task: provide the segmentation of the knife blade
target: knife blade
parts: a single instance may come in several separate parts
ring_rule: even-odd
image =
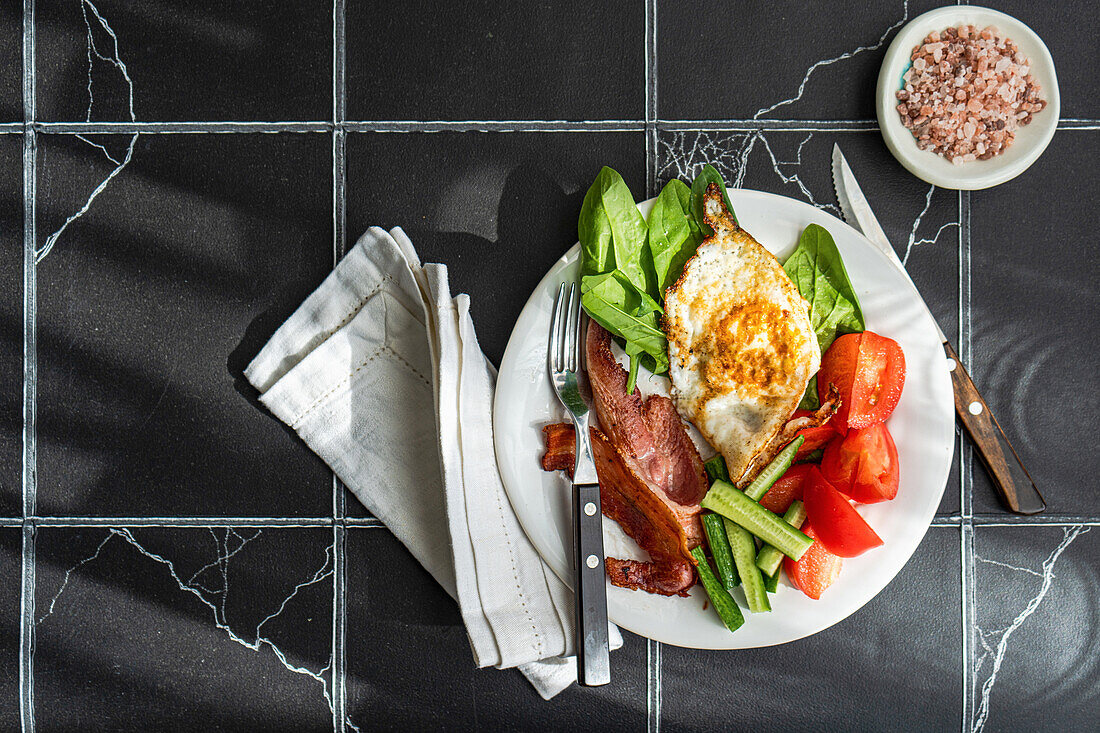
[[[1045,510],[1045,503],[1036,486],[989,407],[974,384],[949,341],[922,299],[942,343],[951,374],[956,412],[979,455],[987,467],[1003,501],[1012,512],[1023,514],[1035,514]],[[879,223],[838,145],[834,144],[832,156],[832,177],[839,204],[846,221],[860,230],[867,239],[884,253],[912,285],[912,280]]]
[[[886,255],[916,289],[915,285],[871,210],[869,205],[838,145],[834,144],[832,156],[832,170],[834,187],[845,220],[860,230],[866,238]],[[941,342],[949,341],[934,317],[925,305],[938,333]]]

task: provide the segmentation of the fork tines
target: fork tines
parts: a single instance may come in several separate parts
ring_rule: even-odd
[[[578,336],[581,308],[575,284],[568,284],[568,294],[566,290],[567,283],[563,282],[559,288],[554,307],[549,334],[549,340],[547,356],[549,370],[552,374],[566,371],[575,373],[578,368]]]

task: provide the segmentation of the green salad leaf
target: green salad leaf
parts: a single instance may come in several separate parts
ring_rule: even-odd
[[[679,278],[687,261],[695,252],[701,240],[712,232],[702,222],[702,198],[709,183],[718,183],[732,213],[722,176],[711,165],[706,165],[691,187],[678,180],[669,181],[658,197],[647,221],[641,214],[628,187],[621,176],[611,168],[603,167],[585,196],[578,221],[578,233],[581,249],[582,304],[589,316],[610,332],[623,346],[630,359],[628,390],[633,390],[639,368],[643,366],[654,374],[668,372],[667,341],[659,322],[665,290]]]
[[[826,350],[839,334],[865,331],[865,323],[861,308],[834,240],[827,230],[816,224],[809,224],[801,236],[797,248],[784,264],[784,269],[802,295],[810,305],[810,319],[816,333],[821,351]]]
[[[673,179],[663,188],[648,216],[648,245],[654,268],[659,292],[662,298],[664,293],[680,276],[688,259],[693,256],[704,235],[692,213],[691,202],[691,190],[681,180]]]
[[[632,194],[619,173],[605,165],[585,196],[578,221],[578,233],[581,246],[581,275],[602,274],[617,270],[631,282],[638,291],[657,298],[656,283],[651,266],[647,267],[647,224],[637,207]]]
[[[662,309],[648,294],[639,291],[631,281],[619,270],[607,273],[581,276],[581,302],[588,315],[603,327],[626,342],[626,351],[631,357],[632,366],[631,371],[636,374],[634,363],[646,355],[653,359],[654,373],[665,373],[668,368],[667,341],[658,321],[659,314],[663,313]]]
[[[721,175],[711,164],[706,164],[694,180],[691,187],[692,205],[693,216],[704,236],[711,236],[714,232],[705,222],[703,211],[703,198],[709,185],[713,183],[717,184],[721,191],[726,206],[735,222],[737,222],[736,214],[728,196],[728,191]]]
[[[806,391],[799,403],[798,409],[808,410],[812,411],[817,410],[820,406],[820,401],[817,390],[817,375],[815,374],[808,382]]]
[[[810,224],[801,235],[798,246],[784,264],[784,269],[802,296],[809,304],[809,314],[822,354],[839,335],[864,331],[866,327],[859,301],[847,274],[843,261],[832,237],[826,229],[816,224]],[[810,382],[800,405],[801,409],[816,409],[819,405],[815,376]]]

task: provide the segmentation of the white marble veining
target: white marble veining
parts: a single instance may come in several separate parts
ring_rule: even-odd
[[[678,178],[690,181],[705,162],[714,165],[732,188],[743,186],[753,152],[761,151],[780,185],[795,185],[803,199],[816,207],[843,218],[838,205],[826,199],[834,195],[831,189],[823,193],[813,191],[802,177],[803,149],[817,133],[807,133],[790,159],[781,159],[770,140],[782,136],[791,136],[791,132],[760,129],[748,132],[692,131],[678,131],[667,133],[660,138],[659,165],[659,177],[663,179]],[[923,198],[922,206],[912,221],[902,262],[906,265],[914,248],[937,243],[944,232],[961,226],[957,218],[941,223],[933,236],[920,237],[921,226],[932,205],[935,186],[930,186]]]
[[[985,677],[981,685],[981,697],[971,725],[971,733],[980,733],[985,727],[991,714],[991,697],[1000,671],[1009,647],[1010,638],[1037,610],[1049,591],[1056,577],[1054,572],[1056,563],[1065,550],[1082,534],[1090,530],[1081,524],[1063,528],[1063,538],[1042,563],[1038,570],[1014,565],[998,560],[983,557],[975,553],[974,558],[978,563],[993,565],[1040,578],[1041,582],[1036,592],[1007,626],[1002,628],[983,629],[976,618],[974,622],[975,634],[982,650],[975,660],[972,672],[975,685],[984,673]],[[986,662],[991,663],[987,671]]]
[[[119,40],[113,28],[90,0],[81,0],[81,10],[86,29],[87,78],[86,86],[88,99],[86,111],[86,122],[92,122],[94,102],[93,75],[95,61],[107,63],[121,75],[128,88],[128,118],[130,122],[136,122],[134,107],[134,85],[126,65],[120,54]],[[82,206],[67,218],[59,228],[49,235],[43,245],[36,253],[36,262],[42,262],[55,246],[66,229],[89,210],[95,200],[118,174],[130,163],[140,133],[133,133],[130,138],[122,161],[112,155],[104,145],[97,143],[82,135],[76,137],[101,152],[114,167],[110,172],[91,192]],[[110,37],[110,51],[102,52],[97,44],[93,30],[93,24]]]
[[[795,103],[801,99],[812,76],[818,69],[827,66],[849,59],[861,53],[876,50],[883,46],[892,33],[909,20],[909,4],[908,0],[903,0],[903,17],[882,33],[877,42],[871,45],[859,46],[851,51],[847,51],[837,56],[816,61],[806,70],[795,96],[779,101],[758,110],[754,115],[753,119],[762,119],[766,115],[781,107]]]
[[[211,622],[230,639],[244,647],[259,653],[268,650],[288,671],[311,678],[319,684],[325,701],[332,712],[334,705],[331,693],[331,649],[328,663],[317,669],[293,662],[274,640],[265,634],[264,627],[283,613],[303,589],[332,578],[334,571],[334,548],[330,545],[325,547],[323,561],[313,573],[296,584],[289,594],[271,609],[253,629],[233,628],[226,614],[226,603],[230,588],[230,561],[247,545],[262,535],[265,530],[257,528],[250,534],[242,534],[232,527],[207,528],[214,542],[214,558],[185,579],[178,571],[176,562],[146,548],[130,528],[109,528],[106,536],[91,554],[76,563],[66,571],[62,583],[53,594],[46,611],[36,622],[36,628],[49,621],[70,584],[73,574],[99,557],[107,544],[113,541],[123,541],[143,557],[153,561],[165,571],[183,592],[199,600],[211,612]]]
[[[941,234],[947,229],[960,226],[960,221],[950,221],[941,225],[932,238],[917,238],[919,228],[924,217],[930,209],[933,195],[937,189],[934,185],[930,185],[925,197],[924,207],[914,220],[910,231],[902,261],[903,265],[907,265],[911,253],[914,247],[929,244],[934,244],[938,241]]]

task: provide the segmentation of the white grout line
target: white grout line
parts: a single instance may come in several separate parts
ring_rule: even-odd
[[[283,527],[330,527],[336,523],[332,517],[219,517],[215,516],[165,517],[61,517],[35,516],[27,519],[37,526],[78,527],[264,527],[270,528]]]
[[[22,530],[22,564],[23,590],[21,598],[20,639],[20,697],[21,725],[23,733],[33,733],[35,728],[34,707],[34,658],[35,640],[34,636],[35,616],[35,585],[36,577],[35,554],[36,530],[33,524],[25,523]]]
[[[347,121],[342,127],[349,132],[552,132],[610,132],[643,131],[647,128],[645,120],[555,121],[531,120],[513,120],[495,121],[481,120],[479,121]]]
[[[961,645],[960,656],[962,685],[961,728],[964,733],[969,733],[973,719],[973,697],[972,680],[974,665],[974,617],[975,613],[973,545],[974,529],[973,525],[964,521],[960,529],[961,573],[960,577],[961,585],[961,627],[960,631]]]
[[[1006,514],[1002,515],[996,515],[974,516],[973,525],[984,528],[989,527],[1043,527],[1047,526],[1060,527],[1087,526],[1100,526],[1100,518],[1094,517],[1079,517],[1055,515],[1044,515],[1026,516]]]
[[[34,122],[33,129],[42,134],[218,134],[251,133],[330,133],[336,128],[355,133],[420,132],[631,132],[648,130],[647,119],[637,120],[603,120],[581,121],[549,120],[474,120],[460,121],[438,120],[348,121],[337,124],[331,121],[232,121]],[[726,131],[733,132],[778,131],[803,132],[874,132],[879,130],[877,120],[725,119],[699,120],[667,120],[655,119],[651,121],[659,131],[682,132]],[[1056,127],[1061,131],[1100,131],[1100,120],[1062,119]],[[0,134],[21,134],[28,128],[27,122],[0,122]]]
[[[333,266],[337,265],[347,250],[346,221],[346,131],[343,124],[346,119],[347,98],[346,89],[346,0],[333,0],[333,81],[332,96],[333,108],[332,131],[333,181]],[[339,733],[355,725],[348,719],[346,685],[347,590],[346,579],[346,528],[342,525],[346,515],[346,491],[334,472],[333,477],[333,541],[334,545],[332,663],[333,709],[333,728]]]
[[[647,638],[647,733],[659,733],[661,717],[661,643]]]
[[[654,197],[658,194],[657,166],[658,129],[657,125],[658,109],[658,72],[657,49],[657,13],[656,0],[645,0],[645,35],[644,44],[645,84],[645,121],[646,169],[646,184],[648,197]]]
[[[218,121],[212,122],[195,121],[177,122],[160,122],[129,121],[125,122],[38,122],[34,124],[36,131],[47,134],[130,134],[175,133],[179,134],[200,133],[274,133],[280,132],[323,133],[331,132],[334,126],[332,122],[293,121],[249,122]]]
[[[658,126],[662,131],[679,132],[727,131],[732,132],[754,132],[762,130],[775,131],[806,131],[851,132],[878,131],[878,125],[876,120],[857,121],[839,120],[818,121],[814,120],[758,120],[731,119],[727,120],[658,120]]]
[[[349,529],[367,528],[368,529],[388,529],[381,520],[375,517],[347,517],[343,524]]]
[[[972,681],[975,659],[974,617],[975,613],[974,576],[974,548],[972,446],[960,431],[959,443],[960,453],[960,512],[961,516],[960,549],[961,611],[962,616],[961,637],[962,705],[961,730],[969,732],[973,719],[973,696]],[[958,352],[964,366],[971,371],[971,344],[972,334],[971,311],[971,236],[970,215],[971,199],[968,191],[958,191],[959,231],[959,305]]]
[[[36,336],[37,276],[36,192],[37,174],[37,142],[33,124],[36,113],[36,99],[35,0],[23,0],[23,100],[25,133],[23,143],[23,272],[24,278],[23,313],[23,385],[22,520],[19,674],[21,728],[24,733],[35,731],[34,700],[35,601],[36,581],[36,528],[30,518],[35,514],[37,486],[36,431],[37,349]]]

